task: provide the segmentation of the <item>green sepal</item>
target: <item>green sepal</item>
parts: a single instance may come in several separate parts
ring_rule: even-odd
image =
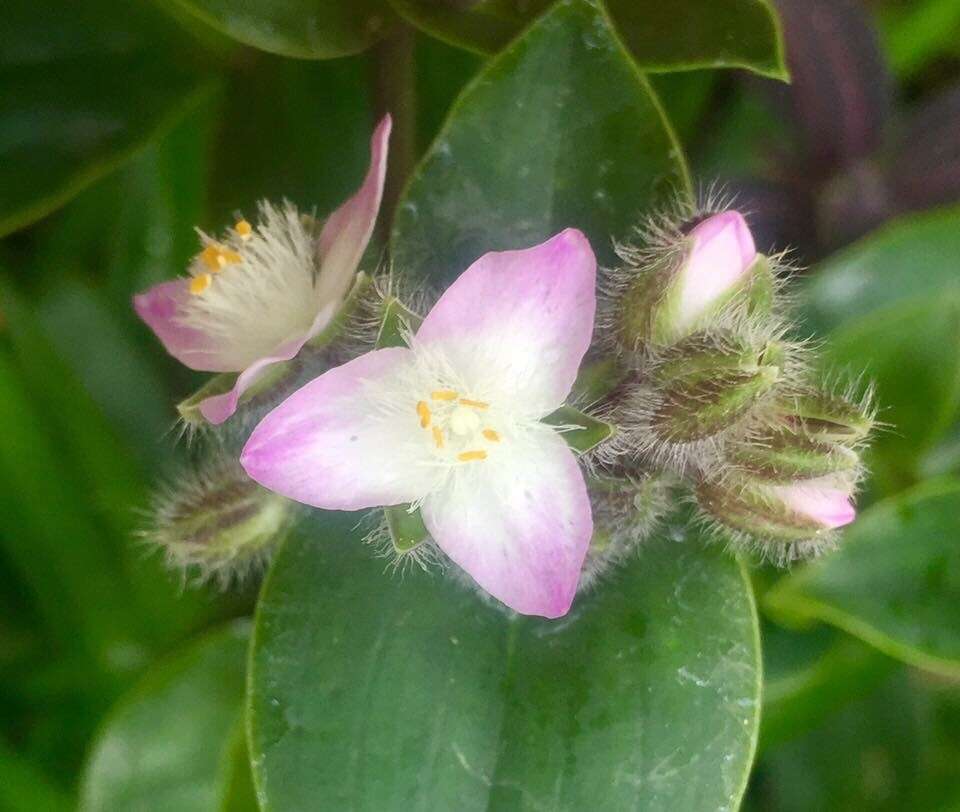
[[[783,417],[793,423],[806,434],[824,441],[852,444],[860,441],[867,437],[873,428],[874,420],[868,408],[858,405],[843,397],[820,391],[812,390],[791,399],[783,405]]]
[[[734,445],[727,452],[729,461],[741,467],[755,477],[772,482],[792,482],[835,474],[854,474],[860,465],[857,453],[842,445],[825,441],[788,429],[779,429],[753,441]]]
[[[394,550],[398,556],[406,555],[424,543],[428,537],[428,532],[423,522],[421,513],[419,509],[411,510],[408,505],[401,505],[384,508],[384,513]]]
[[[549,425],[566,428],[560,434],[569,446],[578,453],[583,454],[594,448],[612,436],[615,430],[613,425],[589,416],[569,405],[564,405],[546,417],[541,421]]]
[[[775,280],[770,259],[760,253],[748,272],[748,284],[745,291],[747,299],[747,310],[752,315],[768,316],[772,313],[776,289]]]
[[[384,302],[381,321],[375,345],[377,349],[392,347],[406,347],[405,334],[416,330],[422,322],[422,318],[407,307],[397,297],[389,297]]]

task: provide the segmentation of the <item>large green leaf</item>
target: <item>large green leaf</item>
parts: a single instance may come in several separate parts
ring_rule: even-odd
[[[866,685],[847,706],[827,716],[817,728],[762,755],[757,766],[745,809],[749,812],[891,812],[956,812],[960,807],[960,790],[956,778],[956,767],[960,757],[960,739],[957,732],[958,689],[947,684],[939,688],[921,673],[901,668],[877,687]]]
[[[821,334],[855,318],[906,300],[935,295],[946,289],[960,290],[960,277],[957,273],[957,258],[960,253],[960,206],[909,216],[896,220],[822,262],[808,279],[803,291],[804,311],[808,325]]]
[[[666,3],[655,0],[601,0],[596,4],[610,17],[640,68],[651,71],[674,71],[694,68],[745,67],[761,74],[781,78],[786,76],[781,35],[777,16],[768,0],[676,0]],[[501,48],[526,24],[549,5],[549,0],[518,2],[514,0],[491,0],[470,4],[439,3],[434,0],[390,0],[393,6],[411,22],[437,37],[469,49],[491,54]]]
[[[879,417],[889,428],[878,433],[867,458],[874,472],[872,488],[890,494],[918,480],[923,456],[947,432],[960,410],[960,279],[957,275],[955,258],[960,248],[960,207],[911,217],[893,223],[824,262],[803,289],[807,325],[828,337],[823,354],[826,364],[875,382]]]
[[[933,299],[890,307],[854,321],[832,333],[824,346],[822,356],[828,368],[844,370],[851,377],[861,373],[874,385],[880,420],[887,425],[878,431],[866,458],[872,471],[871,487],[882,493],[891,493],[915,483],[919,477],[919,466],[923,455],[949,429],[960,405],[960,290],[950,290]]]
[[[839,550],[788,575],[766,595],[765,605],[773,612],[788,617],[814,618],[825,621],[861,638],[891,656],[931,670],[960,676],[960,481],[948,481],[928,484],[870,507],[845,533]]]
[[[235,744],[234,731],[241,715],[247,633],[247,623],[234,624],[209,636],[155,668],[110,714],[94,745],[81,789],[81,808],[86,812],[123,812],[127,810],[175,810],[179,812],[217,812],[231,782]]]
[[[331,808],[366,810],[634,809],[695,811],[737,807],[754,749],[758,718],[759,648],[751,590],[736,562],[692,536],[682,542],[655,540],[607,584],[577,600],[570,615],[558,621],[511,617],[449,576],[412,572],[402,579],[384,571],[383,563],[361,544],[354,515],[318,514],[309,531],[292,538],[279,554],[264,589],[256,622],[249,696],[255,778],[264,808],[273,812],[309,809],[321,798]]]
[[[360,52],[388,32],[397,20],[385,0],[227,0],[169,0],[223,34],[252,47],[289,57],[308,59],[327,59]]]
[[[500,56],[493,60],[461,94],[440,134],[413,177],[399,205],[392,240],[392,255],[398,271],[450,279],[485,251],[531,245],[570,225],[585,230],[603,259],[610,259],[610,236],[624,237],[642,209],[669,185],[686,183],[683,157],[647,80],[637,72],[604,18],[588,0],[570,0],[559,4]]]
[[[0,39],[0,79],[4,87],[0,108],[0,232],[7,233],[42,217],[127,157],[157,131],[209,96],[208,70],[199,65],[192,45],[168,19],[146,2],[126,3],[121,14],[109,0],[87,0],[81,4],[67,0],[38,4],[25,0],[11,0],[4,5]]]

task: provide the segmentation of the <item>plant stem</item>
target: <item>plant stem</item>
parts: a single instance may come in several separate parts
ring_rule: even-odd
[[[381,215],[378,225],[379,236],[385,243],[389,235],[396,206],[406,181],[413,169],[416,158],[416,108],[414,52],[415,44],[415,31],[410,25],[403,24],[373,49],[373,80],[374,104],[378,119],[388,111],[393,117],[390,151]]]

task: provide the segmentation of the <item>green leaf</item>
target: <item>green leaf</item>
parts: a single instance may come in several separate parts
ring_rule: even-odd
[[[254,773],[263,808],[272,812],[308,809],[321,797],[332,807],[357,810],[410,809],[591,809],[599,802],[609,809],[706,810],[737,807],[751,760],[758,717],[759,648],[752,593],[738,565],[716,548],[704,548],[698,538],[653,541],[604,588],[577,600],[569,617],[555,621],[511,616],[453,578],[413,571],[403,579],[390,576],[361,542],[354,514],[320,514],[280,551],[264,588],[256,622],[249,695]]]
[[[865,685],[859,695],[845,707],[827,717],[816,729],[761,756],[745,809],[754,811],[799,812],[826,810],[833,812],[945,812],[960,809],[960,798],[956,778],[956,766],[960,757],[960,739],[957,734],[957,691],[952,685],[939,690],[926,676],[902,667],[874,690]]]
[[[564,427],[561,436],[573,450],[579,453],[586,453],[610,437],[614,431],[613,426],[583,413],[571,406],[567,405],[561,407],[543,419],[546,424],[559,427]]]
[[[903,217],[894,221],[828,258],[817,266],[816,273],[809,276],[802,293],[807,324],[821,334],[856,318],[895,304],[936,295],[947,289],[960,290],[960,278],[957,274],[957,257],[960,253],[960,206]]]
[[[641,210],[670,185],[687,183],[684,160],[647,80],[636,70],[604,18],[588,0],[570,0],[557,5],[503,53],[489,63],[458,98],[443,129],[412,178],[398,206],[391,246],[394,264],[405,273],[426,275],[438,281],[455,277],[484,251],[533,245],[570,225],[585,230],[603,260],[611,260],[610,237],[625,236]]]
[[[744,67],[766,76],[786,78],[782,40],[778,18],[771,4],[765,0],[678,0],[669,4],[652,0],[605,0],[597,4],[610,18],[639,66],[646,71],[673,71],[697,68]],[[409,21],[431,34],[450,43],[483,53],[495,53],[550,4],[547,0],[519,3],[506,0],[486,0],[463,7],[426,0],[391,0],[392,6]]]
[[[888,655],[927,669],[960,676],[960,537],[960,482],[952,480],[926,484],[870,507],[845,533],[839,550],[788,575],[766,595],[765,605],[771,612],[787,617],[812,618],[830,623],[866,641]]]
[[[261,0],[250,2],[243,0],[168,0],[221,33],[251,47],[288,57],[304,59],[329,59],[361,52],[389,32],[396,24],[396,18],[385,0]]]
[[[917,0],[909,4],[885,4],[877,9],[881,32],[892,67],[901,78],[911,78],[939,57],[951,58],[955,56],[955,49],[960,31],[960,5],[953,0]]]
[[[763,708],[760,737],[761,754],[795,737],[820,724],[850,700],[873,688],[891,672],[898,664],[871,647],[833,628],[821,625],[803,632],[781,628],[768,623],[762,626],[764,668]]]
[[[245,719],[242,713],[241,717],[235,725],[231,738],[228,762],[225,767],[223,783],[224,790],[219,808],[220,812],[259,812],[259,806],[256,797],[248,751]]]
[[[121,812],[125,810],[168,809],[183,812],[213,812],[226,793],[235,749],[234,731],[241,715],[248,624],[240,622],[219,630],[154,668],[112,711],[93,746],[81,788],[81,809],[85,812]]]
[[[822,359],[828,369],[838,369],[855,376],[860,373],[875,386],[879,417],[890,429],[880,429],[865,457],[873,473],[871,486],[883,493],[892,493],[919,480],[921,458],[949,429],[960,407],[960,289],[948,289],[937,298],[895,305],[855,320],[832,333],[823,348]]]
[[[48,777],[29,760],[9,750],[5,744],[0,740],[0,810],[7,812],[17,812],[17,810],[30,810],[30,812],[67,812],[74,807],[67,793],[50,781]]]
[[[210,72],[198,62],[193,46],[171,22],[148,3],[127,4],[121,14],[109,0],[88,0],[80,4],[64,0],[38,5],[27,0],[12,0],[4,4],[4,23],[0,30],[0,67],[5,89],[0,105],[0,119],[5,123],[0,138],[0,234],[5,234],[43,217],[97,178],[112,170],[157,132],[171,125],[190,108],[211,96]]]

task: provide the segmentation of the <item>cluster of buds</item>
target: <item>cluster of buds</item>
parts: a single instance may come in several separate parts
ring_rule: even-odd
[[[834,530],[854,520],[852,499],[863,471],[859,451],[874,422],[868,397],[835,394],[818,386],[808,344],[789,338],[793,330],[784,310],[782,284],[786,271],[781,258],[759,255],[744,217],[730,209],[704,212],[689,211],[654,221],[640,232],[640,246],[620,246],[622,266],[610,272],[605,319],[610,352],[619,359],[621,379],[605,400],[605,416],[619,430],[599,455],[607,467],[637,476],[672,476],[689,488],[700,516],[723,540],[779,563],[815,554],[835,542]]]

